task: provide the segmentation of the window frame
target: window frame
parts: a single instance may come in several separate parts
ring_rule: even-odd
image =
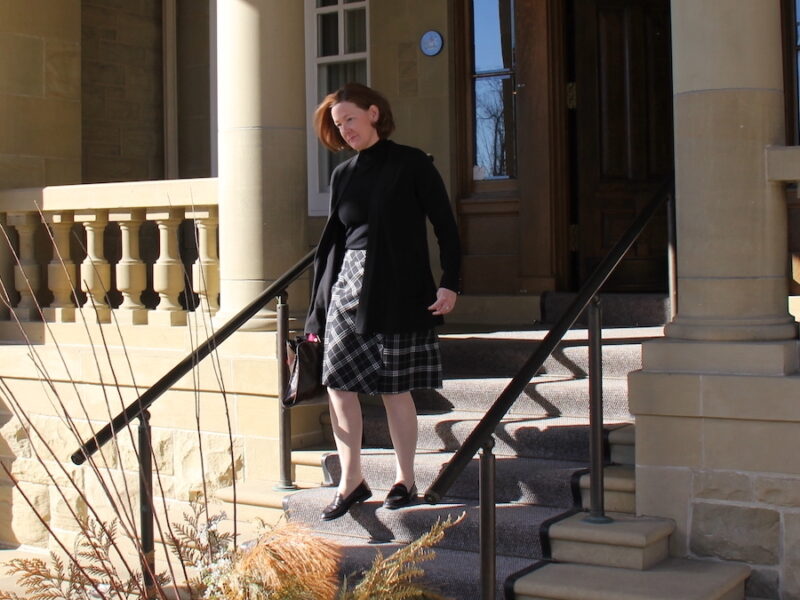
[[[782,31],[784,74],[785,117],[786,123],[786,145],[795,145],[800,144],[800,96],[798,76],[798,64],[800,52],[800,39],[798,39],[798,30],[800,26],[798,22],[797,0],[781,0]]]
[[[474,179],[473,170],[476,153],[475,140],[476,135],[474,86],[477,79],[475,70],[473,16],[472,0],[459,0],[460,5],[455,12],[454,29],[460,37],[461,52],[456,53],[454,67],[459,83],[457,87],[456,102],[457,122],[465,124],[457,130],[457,148],[462,148],[457,157],[458,197],[465,200],[473,197],[497,198],[500,202],[510,194],[514,195],[519,189],[518,173],[512,176],[479,180]],[[514,159],[518,167],[516,108],[515,104],[514,129]],[[508,74],[516,86],[517,70],[516,56]],[[514,12],[514,0],[510,9]],[[512,25],[516,26],[512,14]]]
[[[321,145],[315,134],[312,121],[314,111],[321,100],[319,86],[319,67],[328,64],[338,64],[365,61],[367,86],[371,78],[370,39],[370,21],[369,0],[338,0],[333,6],[317,7],[317,0],[305,0],[304,8],[305,26],[306,111],[307,115],[307,211],[309,216],[327,216],[329,211],[329,190],[319,190],[320,172],[321,167],[319,158]],[[365,52],[345,53],[345,12],[365,9]],[[338,54],[318,57],[318,15],[338,12]]]

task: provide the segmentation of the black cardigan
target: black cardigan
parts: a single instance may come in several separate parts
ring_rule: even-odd
[[[380,171],[379,183],[370,195],[367,252],[364,276],[355,327],[359,333],[395,333],[427,330],[443,322],[442,316],[433,316],[427,307],[435,302],[437,289],[431,272],[427,236],[426,218],[432,223],[438,244],[442,275],[439,286],[460,292],[460,247],[457,227],[443,182],[430,157],[418,149],[387,141],[386,160]],[[332,175],[330,215],[321,236],[315,257],[311,302],[305,328],[306,333],[324,334],[326,315],[332,288],[340,269],[344,254],[345,229],[337,215],[337,205],[355,166],[356,156],[337,166]]]

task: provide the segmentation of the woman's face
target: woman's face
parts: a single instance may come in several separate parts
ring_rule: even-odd
[[[380,139],[375,126],[379,116],[379,109],[373,104],[367,109],[363,109],[351,102],[345,101],[334,105],[331,109],[332,119],[340,134],[347,144],[356,151],[360,151],[370,147]]]

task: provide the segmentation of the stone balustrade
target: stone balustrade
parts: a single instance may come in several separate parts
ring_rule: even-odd
[[[115,320],[124,324],[185,325],[188,311],[200,310],[212,316],[219,308],[219,266],[217,246],[218,212],[216,178],[82,185],[0,190],[0,246],[8,251],[0,253],[0,277],[7,317],[22,321],[75,322],[78,309],[102,323]]]

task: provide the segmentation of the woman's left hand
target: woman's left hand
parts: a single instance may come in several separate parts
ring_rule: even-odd
[[[444,315],[450,313],[454,308],[457,298],[456,292],[445,288],[439,288],[437,291],[437,301],[427,308],[436,316]]]

